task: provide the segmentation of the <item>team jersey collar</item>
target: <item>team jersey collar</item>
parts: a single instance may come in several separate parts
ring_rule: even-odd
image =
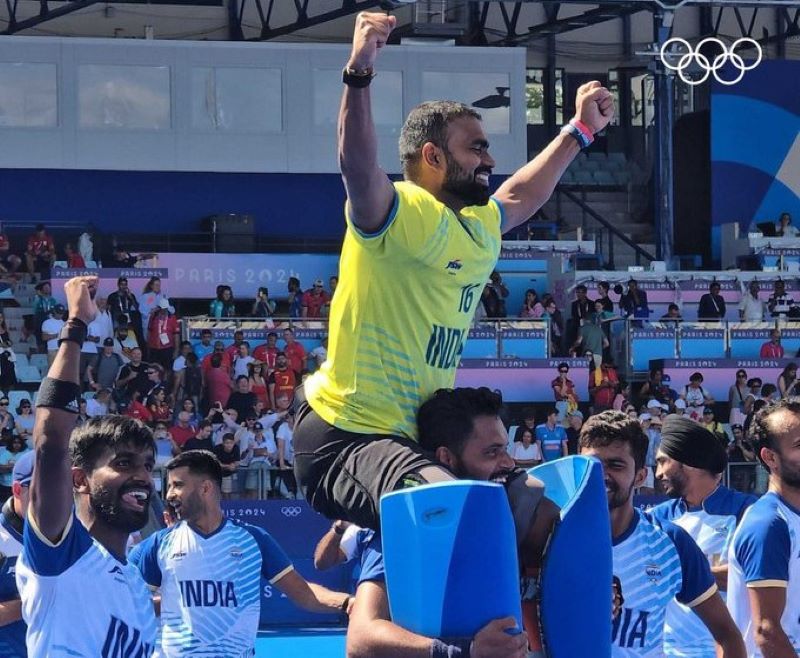
[[[631,537],[637,528],[640,521],[640,514],[638,510],[634,508],[634,515],[632,520],[627,530],[623,534],[618,537],[613,539],[612,544],[613,546],[617,546],[621,544]]]
[[[224,515],[222,521],[216,529],[211,532],[207,534],[202,532],[196,527],[186,522],[186,524],[193,532],[199,536],[204,539],[209,539],[217,534],[224,528],[228,521],[228,520]]]
[[[797,508],[789,502],[786,499],[776,492],[772,491],[768,491],[766,495],[770,495],[771,494],[777,497],[778,500],[791,511],[799,517],[800,517],[800,509]]]
[[[727,491],[727,490],[720,482],[712,492],[697,506],[689,506],[684,498],[680,498],[680,505],[684,512],[694,512],[705,511],[711,513],[716,504],[722,501]]]

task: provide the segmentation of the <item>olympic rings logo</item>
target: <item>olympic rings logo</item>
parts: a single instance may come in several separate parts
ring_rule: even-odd
[[[679,78],[688,85],[698,85],[703,83],[712,75],[721,84],[728,86],[734,85],[742,80],[746,72],[755,68],[759,65],[762,59],[762,49],[759,43],[752,38],[744,37],[737,40],[731,45],[730,50],[720,39],[713,37],[708,37],[700,41],[693,50],[689,42],[682,38],[672,37],[663,44],[660,50],[660,58],[665,67],[678,73]],[[737,47],[744,44],[748,44],[757,50],[757,58],[753,64],[746,65],[743,57],[736,53]],[[729,60],[739,71],[738,76],[732,80],[725,80],[717,73]],[[701,51],[702,47],[708,43],[715,43],[721,51],[711,62]],[[703,71],[703,75],[698,79],[690,78],[684,73],[694,61]],[[673,44],[687,52],[667,52]],[[674,64],[669,61],[669,57],[679,57],[678,63]]]
[[[281,513],[288,518],[293,518],[299,516],[302,512],[302,508],[298,506],[291,507],[281,507]]]

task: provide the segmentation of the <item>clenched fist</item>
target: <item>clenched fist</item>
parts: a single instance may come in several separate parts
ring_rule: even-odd
[[[392,31],[396,25],[396,16],[373,12],[362,12],[357,15],[354,32],[352,50],[347,66],[354,69],[363,69],[372,68],[377,55],[377,51],[385,45]]]
[[[614,116],[614,102],[610,91],[604,87],[597,81],[591,81],[579,87],[576,97],[576,111],[575,118],[584,123],[595,134],[605,128]]]
[[[78,318],[88,325],[97,315],[97,309],[94,301],[94,297],[98,283],[98,278],[95,276],[79,276],[68,280],[64,286],[68,306],[69,318]]]

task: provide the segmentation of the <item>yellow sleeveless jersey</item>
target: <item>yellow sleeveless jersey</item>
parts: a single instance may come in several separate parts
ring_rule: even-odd
[[[437,389],[452,387],[468,330],[485,284],[497,261],[500,250],[502,207],[494,198],[485,206],[471,206],[457,214],[422,188],[408,182],[395,183],[395,202],[384,228],[375,234],[363,234],[347,217],[347,229],[341,254],[339,283],[331,305],[328,356],[321,368],[305,382],[308,403],[325,421],[342,430],[360,433],[393,434],[416,439],[416,411]]]

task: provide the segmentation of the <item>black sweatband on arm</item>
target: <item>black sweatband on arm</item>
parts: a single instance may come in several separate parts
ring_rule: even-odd
[[[472,638],[444,638],[442,639],[434,639],[431,646],[430,654],[431,658],[469,658]]]
[[[48,377],[46,377],[42,382],[37,396],[36,407],[53,408],[72,413],[77,414],[79,410],[80,388],[78,384],[64,381]]]

